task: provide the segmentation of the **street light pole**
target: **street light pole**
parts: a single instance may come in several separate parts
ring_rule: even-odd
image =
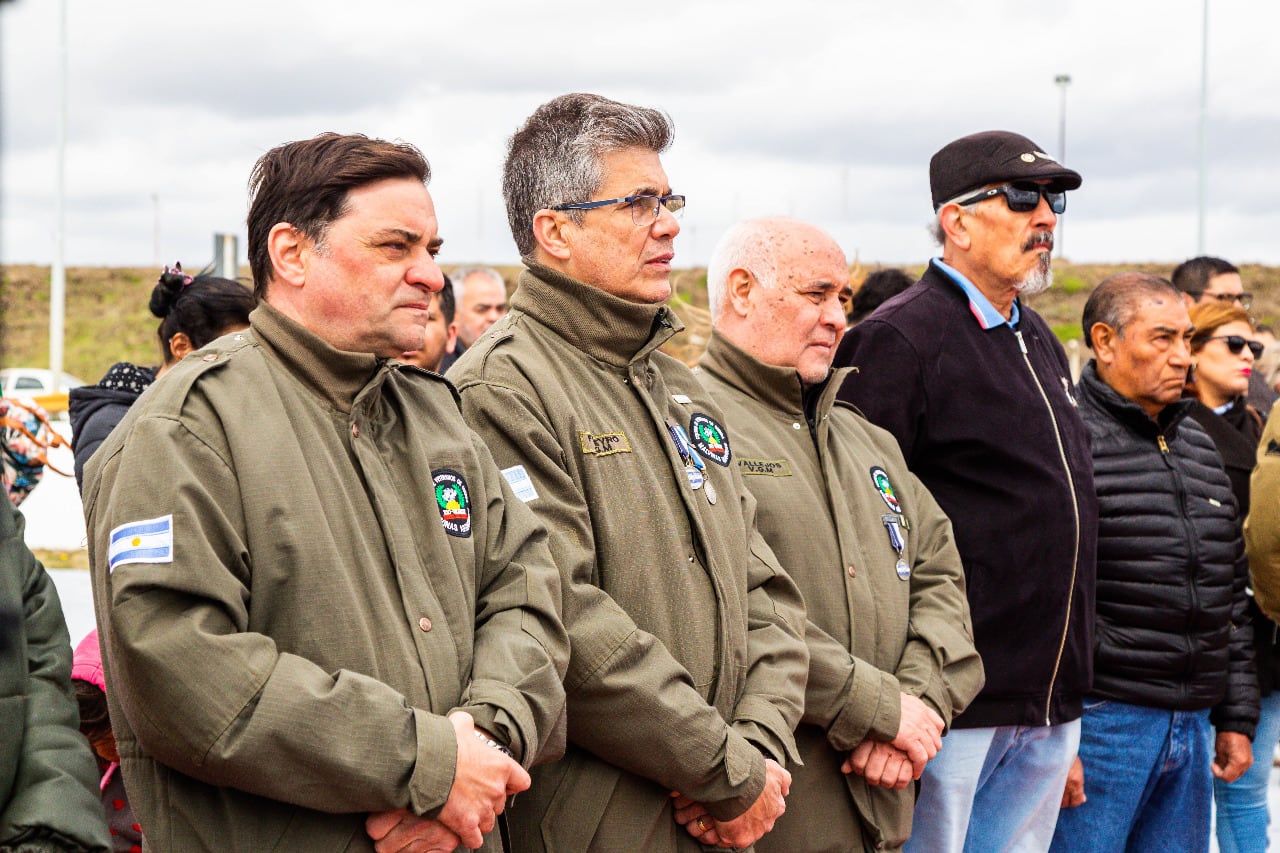
[[[67,3],[62,0],[60,8],[59,57],[59,95],[56,156],[55,243],[50,286],[50,369],[52,373],[51,391],[61,391],[63,366],[66,279],[65,274],[65,168],[68,113]]]
[[[1208,51],[1209,1],[1204,0],[1203,7],[1202,52],[1202,79],[1200,103],[1199,151],[1198,208],[1197,254],[1203,256],[1206,250],[1207,159],[1208,135],[1207,101]]]
[[[1058,161],[1065,166],[1066,152],[1066,104],[1067,88],[1071,82],[1071,77],[1066,74],[1060,74],[1055,77],[1055,83],[1060,89],[1059,141],[1058,152]],[[1062,220],[1059,220],[1055,237],[1059,257],[1063,258],[1064,246],[1063,236],[1064,228]]]

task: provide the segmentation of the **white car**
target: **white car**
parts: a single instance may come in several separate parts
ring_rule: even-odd
[[[54,390],[54,371],[41,368],[6,368],[0,371],[0,392],[6,397],[14,397],[27,402],[35,401],[52,414],[67,409],[67,398],[65,394],[73,388],[80,388],[85,383],[68,373],[64,373],[58,397],[48,397]]]

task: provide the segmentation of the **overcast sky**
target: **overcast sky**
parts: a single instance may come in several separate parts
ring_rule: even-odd
[[[894,3],[841,0],[681,0],[672,3],[334,1],[185,3],[67,0],[70,84],[67,162],[66,261],[72,265],[142,265],[179,260],[190,270],[211,260],[213,232],[244,234],[247,175],[259,154],[281,142],[332,130],[413,141],[433,164],[432,190],[446,243],[443,263],[517,261],[498,187],[506,139],[536,105],[566,91],[589,91],[666,110],[676,122],[676,142],[663,160],[674,188],[689,198],[675,265],[703,265],[717,237],[732,222],[752,215],[789,214],[819,222],[863,262],[920,263],[932,254],[927,159],[944,143],[973,131],[1001,128],[1022,132],[1057,157],[1060,99],[1054,76],[1068,73],[1066,163],[1084,174],[1084,186],[1070,195],[1060,249],[1077,262],[1178,261],[1196,253],[1203,0],[1049,2],[912,0]],[[1205,250],[1239,262],[1280,263],[1280,63],[1275,38],[1280,5],[1272,0],[1216,0],[1210,7],[1208,208]],[[16,0],[0,5],[2,190],[0,261],[48,263],[54,254],[59,0]]]

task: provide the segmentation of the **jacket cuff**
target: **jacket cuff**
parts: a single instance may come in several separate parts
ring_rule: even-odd
[[[476,727],[489,732],[493,737],[512,751],[517,761],[523,763],[525,756],[531,756],[537,752],[538,738],[537,727],[530,710],[523,696],[514,687],[492,680],[473,681],[465,697],[465,704],[455,709],[465,711],[473,717]]]
[[[737,705],[732,727],[767,755],[782,765],[802,763],[794,738],[793,727],[789,725],[774,704],[758,696],[744,696]]]
[[[421,709],[413,708],[417,745],[417,759],[409,781],[409,807],[415,814],[433,817],[447,800],[455,778],[458,746],[456,734],[452,725],[446,717],[432,714]]]
[[[735,796],[721,800],[703,803],[711,816],[717,820],[732,820],[747,811],[763,791],[766,782],[765,761],[764,755],[742,735],[730,727],[727,734],[724,766],[727,782],[739,790]]]
[[[868,738],[889,743],[897,736],[901,721],[901,689],[896,677],[859,660],[855,664],[850,692],[844,707],[828,729],[827,736],[832,747],[841,751],[851,750]]]

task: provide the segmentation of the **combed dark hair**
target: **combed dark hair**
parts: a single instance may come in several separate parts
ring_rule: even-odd
[[[1210,279],[1217,275],[1229,273],[1239,273],[1238,268],[1226,260],[1210,256],[1200,256],[1188,260],[1177,266],[1172,273],[1172,284],[1180,291],[1197,298],[1207,290]]]
[[[563,95],[538,107],[510,139],[503,171],[503,192],[512,235],[522,257],[532,257],[537,244],[532,231],[533,216],[540,210],[562,204],[589,200],[605,181],[599,158],[609,152],[638,146],[660,154],[670,146],[675,132],[670,116],[658,110],[624,104],[594,94],[576,93]],[[581,223],[582,211],[570,211],[571,218]]]
[[[160,277],[151,294],[149,308],[152,314],[162,319],[158,331],[164,364],[173,361],[170,339],[180,332],[186,334],[194,348],[204,347],[232,325],[248,325],[248,314],[255,308],[255,298],[248,288],[235,281],[213,276],[187,276],[178,271],[166,270]]]
[[[444,317],[446,326],[454,321],[456,314],[456,299],[451,277],[448,275],[444,275],[444,286],[438,295],[441,312]]]
[[[289,223],[312,242],[322,243],[328,225],[345,214],[350,190],[390,178],[413,178],[426,184],[430,178],[430,168],[423,154],[412,144],[374,139],[358,134],[323,133],[311,139],[286,143],[270,150],[256,162],[249,180],[251,203],[247,220],[249,257],[256,299],[263,299],[273,272],[267,243],[270,232],[278,223]]]
[[[893,268],[874,271],[869,274],[853,297],[849,319],[851,323],[859,322],[890,298],[905,290],[915,283],[915,279],[902,270]]]
[[[1103,323],[1116,330],[1118,335],[1123,336],[1124,328],[1133,320],[1140,299],[1145,296],[1164,296],[1178,300],[1182,299],[1180,292],[1167,280],[1149,273],[1131,271],[1116,274],[1103,281],[1090,295],[1083,310],[1082,321],[1085,343],[1092,349],[1091,329],[1098,323]]]

